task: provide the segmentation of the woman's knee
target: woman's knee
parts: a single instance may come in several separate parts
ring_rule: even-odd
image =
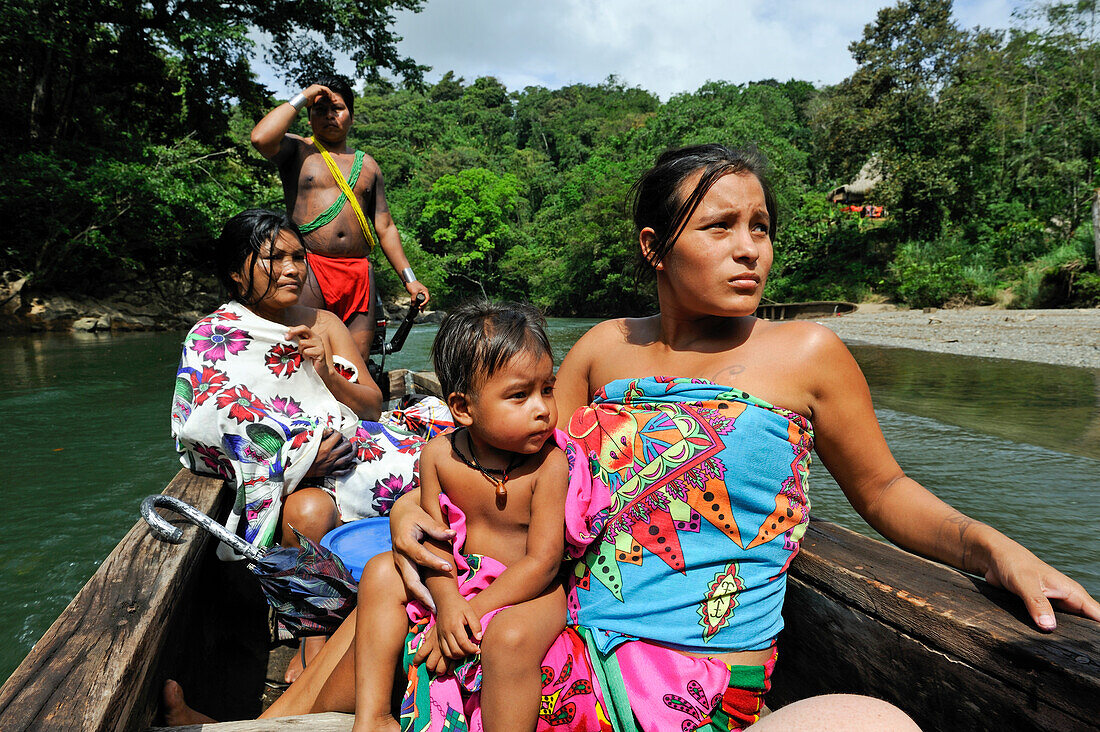
[[[899,708],[885,701],[871,697],[849,694],[830,694],[797,701],[773,712],[757,723],[748,728],[754,732],[767,732],[771,730],[833,730],[899,732],[919,731],[919,727]]]
[[[282,511],[282,524],[286,527],[292,527],[312,540],[319,541],[322,536],[338,524],[339,516],[335,502],[329,494],[318,488],[311,487],[298,490],[292,493],[285,499]],[[284,544],[292,538],[284,535]]]

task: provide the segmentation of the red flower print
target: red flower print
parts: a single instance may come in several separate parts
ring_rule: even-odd
[[[357,372],[355,368],[347,366],[338,362],[334,361],[333,366],[334,370],[341,376],[350,382],[355,382],[357,377]]]
[[[198,406],[202,404],[209,398],[218,393],[228,380],[228,376],[222,372],[210,367],[204,367],[198,381],[194,386],[195,396],[195,402]]]
[[[240,316],[229,310],[222,308],[218,308],[210,317],[215,317],[230,321],[236,321],[240,320]]]
[[[291,449],[297,449],[308,442],[312,434],[310,430],[304,428],[293,433],[290,442]]]
[[[404,454],[415,455],[419,453],[425,441],[423,438],[415,436],[398,441],[396,445],[398,452]]]
[[[195,450],[201,457],[206,466],[210,468],[224,479],[232,479],[232,469],[230,464],[217,447],[200,444],[195,444]]]
[[[356,445],[358,460],[362,462],[370,462],[382,456],[384,452],[375,440],[368,436],[366,439]]]
[[[217,406],[221,409],[229,408],[229,416],[240,423],[249,422],[254,422],[264,414],[263,405],[245,386],[236,386],[222,392],[217,397]]]
[[[301,366],[301,355],[294,345],[287,343],[277,343],[266,353],[265,360],[267,366],[276,377],[286,376],[288,378]]]

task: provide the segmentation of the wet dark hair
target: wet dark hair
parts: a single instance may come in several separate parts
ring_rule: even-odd
[[[326,87],[337,94],[340,95],[348,109],[349,113],[354,117],[354,109],[355,97],[350,83],[345,77],[334,75],[322,77],[316,80],[315,83]]]
[[[553,358],[551,347],[545,332],[545,319],[537,309],[528,304],[479,301],[465,304],[450,311],[442,321],[431,350],[433,364],[445,397],[455,392],[475,396],[477,386],[495,373],[520,352],[530,351]]]
[[[248,299],[254,284],[253,266],[265,245],[276,240],[283,231],[290,231],[302,243],[302,236],[297,227],[285,213],[261,209],[247,209],[227,220],[216,243],[215,257],[216,275],[219,281],[232,297],[244,304],[251,305],[266,297],[267,291],[255,301]],[[249,272],[247,285],[238,284],[231,276],[245,269]],[[269,292],[273,283],[269,283]]]
[[[705,144],[669,150],[660,155],[652,168],[645,172],[632,188],[633,214],[636,235],[646,228],[652,228],[656,233],[656,240],[650,248],[648,257],[640,254],[639,271],[651,270],[667,256],[689,220],[706,194],[718,179],[727,174],[752,174],[757,178],[763,190],[769,218],[769,237],[774,240],[777,227],[777,213],[774,195],[766,175],[767,163],[759,151],[735,149],[718,144]],[[681,188],[689,176],[701,171],[701,177],[693,190],[681,199]]]

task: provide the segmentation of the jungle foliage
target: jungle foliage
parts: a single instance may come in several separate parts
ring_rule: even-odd
[[[1096,0],[1034,4],[1006,29],[960,29],[951,19],[951,0],[904,0],[882,10],[850,48],[858,69],[838,85],[818,89],[804,81],[712,82],[664,102],[613,77],[595,85],[509,90],[492,77],[466,80],[448,72],[434,85],[423,83],[424,68],[396,53],[391,10],[419,8],[420,0],[311,0],[317,12],[300,12],[302,3],[187,0],[147,5],[107,0],[34,0],[0,10],[0,63],[19,72],[0,76],[0,90],[15,103],[0,123],[7,174],[0,180],[0,211],[9,225],[0,237],[1,266],[29,273],[36,287],[77,292],[107,285],[117,271],[207,266],[211,234],[235,209],[281,203],[275,174],[247,145],[249,128],[275,101],[251,74],[252,27],[272,40],[267,53],[297,84],[331,68],[334,56],[316,38],[344,38],[336,48],[357,60],[361,85],[351,143],[377,158],[384,172],[390,204],[414,267],[442,306],[475,295],[529,299],[555,315],[637,314],[652,308],[654,293],[648,277],[634,277],[636,246],[628,210],[630,185],[663,149],[707,140],[758,148],[768,158],[780,207],[775,263],[766,294],[772,300],[892,298],[916,306],[1004,299],[1020,306],[1100,305],[1088,212],[1100,172],[1100,51]],[[828,191],[853,179],[869,160],[883,178],[869,199],[888,211],[884,219],[865,219],[826,201]],[[383,288],[400,289],[389,267],[379,267]]]

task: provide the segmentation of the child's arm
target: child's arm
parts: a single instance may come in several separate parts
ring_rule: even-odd
[[[554,447],[546,457],[537,477],[532,501],[526,553],[524,557],[506,569],[491,585],[469,602],[478,618],[492,610],[532,599],[540,594],[556,577],[564,549],[564,524],[565,500],[568,483],[568,467],[565,453]]]
[[[478,652],[477,644],[470,637],[480,641],[482,631],[478,615],[472,612],[468,603],[458,590],[456,571],[452,565],[449,571],[444,572],[426,568],[424,581],[436,606],[436,632],[425,639],[417,658],[429,657],[429,666],[432,661],[431,655],[436,643],[440,652],[448,658],[456,659]],[[436,467],[443,451],[443,457],[450,452],[450,443],[443,435],[433,438],[424,448],[421,455],[421,508],[436,521],[444,523],[438,499],[442,491]],[[437,556],[448,561],[452,559],[451,543],[429,538],[424,544]]]

